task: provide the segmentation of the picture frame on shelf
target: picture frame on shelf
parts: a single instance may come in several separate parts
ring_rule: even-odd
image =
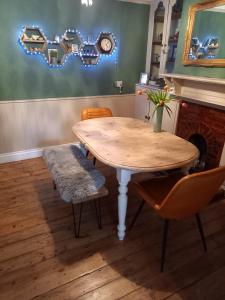
[[[58,63],[58,49],[48,49],[48,56],[49,62],[50,64],[57,65]]]
[[[149,74],[147,73],[143,73],[145,72],[141,73],[140,74],[139,84],[143,85],[147,85],[148,83],[149,78]]]

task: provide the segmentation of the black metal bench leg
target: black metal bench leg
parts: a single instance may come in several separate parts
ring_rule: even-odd
[[[201,219],[199,214],[197,212],[196,217],[197,223],[200,234],[202,240],[203,246],[205,253],[207,250],[207,246],[204,233],[202,224]]]
[[[72,204],[73,215],[74,229],[74,233],[76,238],[79,238],[80,236],[80,229],[82,214],[83,207],[83,203],[81,203],[76,206],[79,207],[78,218],[78,226],[76,223],[76,214],[74,204]]]
[[[129,230],[131,230],[133,227],[139,215],[142,210],[143,206],[144,206],[145,202],[143,199],[133,219],[128,229]]]
[[[53,185],[53,189],[56,190],[57,189],[55,181],[54,180],[52,181]]]
[[[96,163],[96,157],[93,157],[93,164],[95,167]],[[86,150],[86,158],[88,158],[90,151],[88,150]]]
[[[101,199],[97,199],[95,200],[94,201],[95,209],[97,221],[99,229],[102,229],[102,225],[101,214]]]
[[[163,237],[162,244],[161,257],[161,261],[160,272],[163,272],[164,268],[166,252],[167,241],[169,226],[169,220],[165,220],[164,224]]]

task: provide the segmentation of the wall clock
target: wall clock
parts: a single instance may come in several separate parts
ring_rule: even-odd
[[[109,53],[111,51],[112,47],[112,43],[110,39],[105,37],[100,40],[100,45],[102,52],[107,53]]]
[[[96,45],[100,53],[100,54],[111,55],[115,48],[115,39],[112,33],[101,33],[97,41],[97,45]]]

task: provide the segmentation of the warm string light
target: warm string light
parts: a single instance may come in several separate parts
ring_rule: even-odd
[[[60,39],[57,41],[52,41],[48,40],[44,33],[42,29],[38,26],[34,25],[30,27],[24,27],[20,35],[19,41],[28,55],[42,55],[45,61],[50,68],[58,69],[64,67],[65,64],[70,56],[79,56],[85,68],[86,67],[92,67],[98,65],[100,61],[100,57],[103,56],[111,57],[115,53],[117,49],[115,36],[109,32],[101,32],[94,43],[89,42],[84,40],[80,32],[80,31],[72,29],[67,29]],[[46,54],[43,50],[29,50],[27,45],[23,40],[24,33],[29,29],[33,30],[37,30],[42,36],[43,40],[43,44],[45,43],[48,45],[60,45],[67,38],[67,33],[74,33],[78,39],[80,45],[78,51],[64,54],[61,60],[61,63],[54,64],[50,63]],[[100,40],[104,36],[110,36],[113,45],[110,53],[100,53],[96,46]],[[85,46],[88,46],[89,48],[93,48],[92,53],[85,53]],[[88,59],[90,59],[93,61],[91,63],[87,63]]]

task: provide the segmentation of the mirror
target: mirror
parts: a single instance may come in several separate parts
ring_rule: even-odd
[[[225,30],[224,26],[225,12],[225,0],[217,0],[193,5],[189,9],[189,13],[187,30],[186,34],[184,51],[183,60],[184,65],[210,66],[225,67]]]

